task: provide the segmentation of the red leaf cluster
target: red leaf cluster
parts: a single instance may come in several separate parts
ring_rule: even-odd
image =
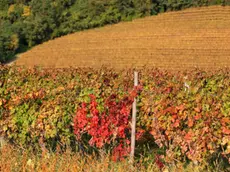
[[[86,134],[92,137],[88,142],[91,146],[94,146],[98,148],[102,148],[106,145],[115,145],[115,148],[112,150],[114,159],[121,159],[125,156],[128,155],[130,142],[129,140],[130,136],[130,132],[131,128],[129,123],[131,118],[131,110],[133,101],[141,87],[135,87],[129,94],[124,96],[120,101],[115,93],[111,95],[102,103],[103,111],[99,111],[100,104],[97,103],[97,96],[90,94],[90,103],[82,103],[81,107],[78,109],[74,118],[74,133],[78,141],[81,141],[83,134]]]

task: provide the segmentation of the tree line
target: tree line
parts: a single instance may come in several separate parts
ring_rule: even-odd
[[[0,0],[0,63],[4,63],[9,61],[14,58],[17,53],[23,52],[36,45],[54,38],[74,32],[92,28],[104,26],[104,25],[117,23],[121,21],[128,21],[145,16],[156,15],[159,13],[170,11],[180,10],[191,7],[214,5],[230,5],[230,0]]]

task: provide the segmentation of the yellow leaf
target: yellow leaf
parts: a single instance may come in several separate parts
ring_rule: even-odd
[[[30,16],[31,12],[31,10],[29,6],[24,6],[23,8],[23,12],[22,16],[26,17],[29,16]]]
[[[13,12],[14,12],[15,5],[13,4],[12,6],[11,4],[8,10],[8,14],[9,14]]]
[[[225,152],[228,154],[230,154],[230,145],[229,143]]]

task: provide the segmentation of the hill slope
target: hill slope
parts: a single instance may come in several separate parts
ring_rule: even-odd
[[[230,7],[213,6],[211,7],[195,8],[177,12],[170,12],[155,16],[135,20],[132,22],[121,23],[96,29],[75,33],[52,40],[35,47],[29,51],[21,55],[16,62],[17,65],[27,65],[25,66],[41,65],[45,67],[67,67],[71,66],[76,67],[98,67],[102,65],[110,66],[116,68],[148,66],[168,69],[179,70],[196,67],[213,69],[219,67],[230,66]]]

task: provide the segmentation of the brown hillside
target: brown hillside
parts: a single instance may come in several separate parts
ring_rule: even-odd
[[[45,67],[85,67],[89,66],[94,67],[98,67],[102,65],[111,66],[117,68],[122,68],[134,66],[139,67],[144,65],[162,68],[181,70],[196,67],[214,69],[222,67],[230,66],[230,7],[211,6],[213,7],[195,8],[177,12],[171,12],[132,21],[81,32],[68,35],[45,43],[35,47],[31,50],[21,55],[16,62],[17,65],[27,65],[25,66],[41,65]]]

